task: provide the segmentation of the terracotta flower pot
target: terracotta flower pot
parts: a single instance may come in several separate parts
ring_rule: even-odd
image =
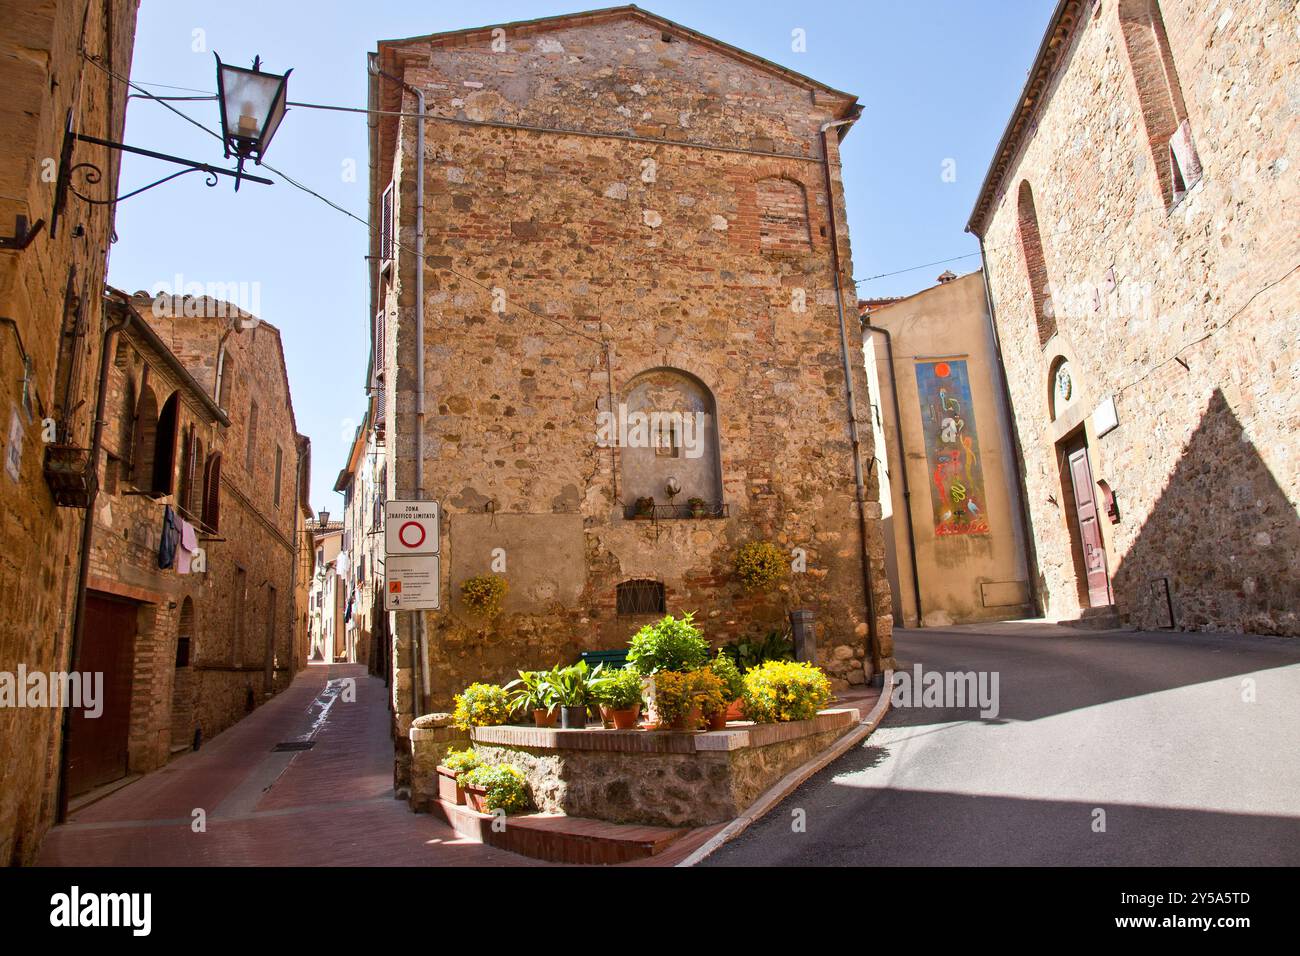
[[[743,700],[739,698],[731,702],[726,712],[727,720],[744,720]]]
[[[701,720],[701,712],[699,707],[695,706],[685,713],[678,716],[670,723],[670,729],[674,731],[683,731],[690,732],[697,729]]]
[[[545,728],[554,727],[558,716],[556,708],[545,709],[541,708],[535,708],[532,712],[535,725],[540,728]]]
[[[639,702],[630,708],[610,709],[609,714],[615,729],[622,730],[636,730],[641,706]]]
[[[719,731],[726,730],[729,717],[728,710],[724,709],[711,713],[707,715],[708,727],[708,731]]]
[[[437,768],[438,795],[441,800],[456,805],[463,805],[466,801],[464,789],[457,782],[457,773],[440,765]]]
[[[485,801],[488,790],[484,787],[480,787],[471,785],[463,788],[465,797],[466,804],[472,809],[477,812],[487,814],[492,812],[486,806]]]

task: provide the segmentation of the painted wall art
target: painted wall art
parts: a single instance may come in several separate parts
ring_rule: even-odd
[[[917,362],[916,369],[919,403],[923,428],[936,536],[989,534],[980,447],[972,407],[968,369],[966,360]]]

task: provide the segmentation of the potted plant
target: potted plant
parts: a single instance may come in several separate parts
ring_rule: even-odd
[[[634,507],[634,517],[638,519],[652,518],[654,515],[655,502],[653,497],[637,497]]]
[[[692,731],[697,729],[704,713],[713,713],[721,709],[725,715],[726,702],[721,678],[707,668],[688,672],[662,671],[656,673],[656,700],[660,725],[676,731]]]
[[[448,750],[437,767],[439,798],[455,805],[463,805],[466,801],[464,788],[459,781],[460,776],[480,765],[481,761],[473,749],[470,748],[462,751]]]
[[[708,669],[722,681],[725,705],[717,710],[704,713],[709,720],[709,730],[725,730],[728,719],[736,719],[740,716],[739,708],[744,689],[743,679],[739,669],[731,658],[720,649],[715,658],[708,664]]]
[[[769,661],[746,673],[743,680],[745,713],[755,722],[781,722],[811,719],[832,700],[831,686],[824,672],[810,663]]]
[[[460,589],[463,604],[469,611],[487,617],[495,616],[501,609],[503,599],[508,590],[508,584],[505,578],[496,574],[483,574],[468,579],[463,582]]]
[[[601,706],[602,715],[611,721],[615,729],[626,730],[636,729],[641,706],[642,678],[638,671],[630,666],[606,672],[592,681],[592,695]]]
[[[693,623],[693,613],[688,612],[679,619],[669,615],[656,622],[644,626],[631,638],[627,660],[642,675],[649,676],[661,671],[691,671],[701,668],[709,660],[709,648],[698,626]]]
[[[763,541],[754,541],[745,544],[737,552],[735,562],[737,576],[746,591],[769,590],[786,573],[786,556],[774,543]]]
[[[545,728],[554,726],[559,715],[552,688],[548,682],[548,671],[519,671],[519,677],[505,685],[505,689],[511,692],[510,697],[511,706],[517,712],[522,712],[527,719],[530,714],[535,726]]]
[[[507,723],[513,709],[508,691],[503,686],[481,683],[472,683],[460,694],[455,696],[455,708],[453,714],[453,724],[460,729],[469,729],[476,726],[493,726]]]
[[[602,665],[598,665],[594,670],[589,670],[586,660],[567,667],[554,669],[546,676],[546,683],[553,695],[554,703],[560,707],[561,728],[566,729],[582,729],[586,727],[587,708],[591,698],[591,683],[602,673]]]
[[[708,509],[706,501],[699,497],[692,497],[687,500],[690,516],[694,519],[699,519],[707,517]]]
[[[467,803],[474,810],[481,813],[492,813],[499,809],[509,813],[525,810],[530,806],[527,781],[522,771],[511,765],[480,765],[460,776],[459,781],[464,789]]]

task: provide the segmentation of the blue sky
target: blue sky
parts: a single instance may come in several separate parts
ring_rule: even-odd
[[[943,266],[911,267],[977,251],[976,241],[963,230],[989,160],[1015,102],[1054,3],[1048,0],[836,0],[798,3],[656,0],[641,7],[858,95],[866,110],[842,151],[856,278],[906,271],[858,285],[860,295],[903,295],[929,286],[945,267],[961,273],[978,267],[976,255]],[[286,183],[208,188],[194,174],[121,203],[109,282],[130,291],[183,281],[255,284],[260,315],[282,329],[298,427],[313,440],[312,505],[339,510],[340,498],[331,490],[362,409],[368,341],[365,227]],[[246,66],[259,53],[269,71],[291,68],[290,100],[365,106],[365,56],[375,41],[571,12],[609,4],[576,0],[524,0],[460,4],[381,0],[361,4],[336,0],[142,0],[131,77],[138,82],[215,91],[214,49],[227,61]],[[347,209],[367,217],[365,116],[292,110],[278,131],[266,160]],[[220,144],[155,103],[134,99],[128,112],[127,143],[209,162],[221,159]],[[128,156],[119,188],[123,193],[172,171],[154,161]],[[211,128],[219,124],[215,102],[174,104]],[[805,31],[807,51],[792,51],[792,30]],[[150,86],[159,95],[193,95]]]

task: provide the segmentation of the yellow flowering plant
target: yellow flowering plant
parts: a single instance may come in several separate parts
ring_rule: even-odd
[[[769,542],[754,541],[743,545],[736,553],[736,573],[745,590],[751,591],[768,589],[782,578],[786,569],[786,558],[782,551],[775,545]]]
[[[781,722],[810,719],[833,699],[829,679],[820,669],[806,662],[769,661],[754,668],[744,675],[743,705],[746,716],[757,722]]]
[[[485,574],[469,578],[461,584],[461,594],[463,603],[470,611],[490,617],[500,612],[501,605],[508,588],[507,580],[500,575]]]
[[[460,694],[455,696],[455,708],[453,714],[453,725],[464,730],[474,726],[490,726],[508,723],[512,708],[509,692],[502,686],[477,682],[470,685]]]
[[[673,671],[659,671],[654,675],[655,689],[655,704],[661,723],[671,723],[684,717],[696,706],[705,714],[714,713],[727,706],[723,680],[708,668],[689,672]]]

